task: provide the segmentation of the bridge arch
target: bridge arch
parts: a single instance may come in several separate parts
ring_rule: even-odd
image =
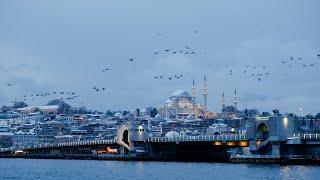
[[[263,141],[269,138],[269,132],[270,130],[267,124],[265,123],[261,123],[257,126],[256,133],[256,139],[259,140]]]
[[[129,132],[126,128],[123,132],[122,136],[122,140],[125,144],[129,146]]]

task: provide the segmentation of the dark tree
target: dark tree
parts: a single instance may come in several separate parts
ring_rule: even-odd
[[[105,116],[113,116],[115,114],[113,113],[109,110],[107,110],[105,114],[107,115]]]
[[[156,108],[154,108],[150,111],[152,112],[150,113],[152,118],[154,118],[157,114],[158,112]]]
[[[125,117],[128,113],[129,115],[129,112],[125,110],[122,112],[123,117],[124,115]]]
[[[63,101],[64,100],[57,99],[53,99],[55,100],[51,100],[46,104],[49,105],[58,105],[59,107],[59,108],[58,112],[64,114],[68,114],[72,113],[71,108],[71,106]]]
[[[26,107],[29,105],[26,103],[21,101],[21,102],[16,101],[16,102],[13,103],[13,108],[16,109]]]

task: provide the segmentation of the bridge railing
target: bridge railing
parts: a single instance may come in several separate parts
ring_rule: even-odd
[[[278,159],[282,157],[279,155],[265,155],[251,154],[245,155],[237,154],[233,154],[229,157],[232,159]]]
[[[169,137],[150,137],[148,138],[148,142],[191,142],[202,141],[206,142],[215,141],[236,141],[247,140],[247,139],[246,135],[215,135],[211,136],[187,136]]]
[[[314,139],[315,140],[320,139],[320,134],[316,133],[301,133],[303,134],[297,133],[299,134],[293,134],[293,137],[299,137],[301,139],[306,139],[304,140],[311,139],[311,140]]]
[[[107,140],[100,140],[82,141],[70,142],[54,143],[48,144],[50,143],[36,145],[30,146],[16,147],[6,148],[2,148],[1,147],[0,152],[6,152],[22,150],[31,150],[36,149],[55,148],[64,147],[81,146],[96,145],[113,144],[117,143],[116,139],[109,139]]]

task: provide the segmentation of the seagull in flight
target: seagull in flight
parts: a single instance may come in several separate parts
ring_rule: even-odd
[[[134,58],[129,58],[129,61],[133,62],[134,60]]]
[[[110,68],[106,68],[101,71],[105,72],[111,70]]]

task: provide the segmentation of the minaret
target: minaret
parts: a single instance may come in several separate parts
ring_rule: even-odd
[[[204,90],[203,88],[204,92],[203,91],[204,99],[204,112],[206,115],[207,109],[207,100],[208,90],[207,85],[206,74],[204,77]]]
[[[225,109],[226,105],[225,103],[225,99],[224,92],[223,92],[221,100],[222,109],[222,113]]]
[[[196,111],[195,107],[196,105],[196,92],[195,81],[193,77],[192,95],[192,99],[193,107],[194,116],[196,117]]]
[[[193,99],[193,104],[195,104],[196,92],[195,81],[193,77],[193,81],[192,92],[192,99],[193,97],[192,101]]]
[[[235,88],[234,97],[234,108],[235,114],[237,111],[237,107],[238,101],[237,92]]]

